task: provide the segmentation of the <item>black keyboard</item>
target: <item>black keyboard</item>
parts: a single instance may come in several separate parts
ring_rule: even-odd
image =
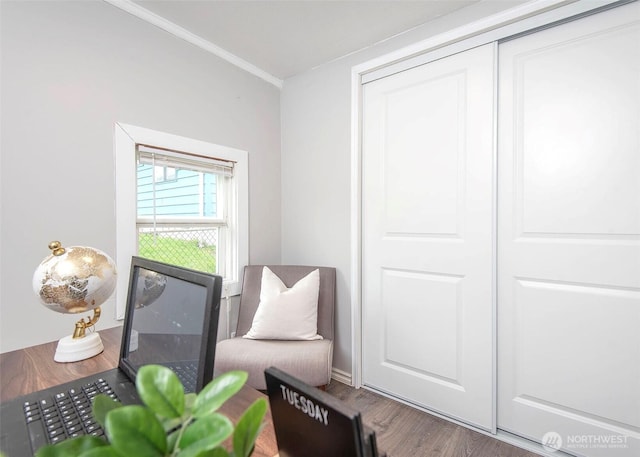
[[[182,383],[184,387],[186,392],[195,392],[197,381],[197,370],[198,368],[197,363],[171,363],[166,365],[177,375],[179,379]]]
[[[44,445],[57,443],[66,439],[83,435],[104,436],[104,431],[94,419],[92,412],[92,399],[98,394],[102,393],[116,400],[118,399],[113,390],[105,380],[99,379],[94,382],[56,394],[52,397],[44,398],[38,401],[24,402],[24,412],[32,446],[34,452]]]

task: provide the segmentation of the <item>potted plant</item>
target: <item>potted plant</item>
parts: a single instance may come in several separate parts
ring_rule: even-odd
[[[36,457],[207,457],[247,457],[251,455],[267,409],[267,400],[261,397],[248,407],[235,425],[224,415],[218,412],[223,403],[237,393],[247,380],[247,372],[231,371],[215,378],[198,394],[192,393],[185,395],[183,385],[173,371],[160,365],[146,365],[139,370],[136,379],[136,389],[144,405],[123,405],[102,394],[95,397],[93,404],[93,416],[105,431],[108,441],[94,436],[82,436],[44,447],[36,453]]]

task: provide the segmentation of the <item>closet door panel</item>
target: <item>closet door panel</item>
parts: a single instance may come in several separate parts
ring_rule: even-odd
[[[640,275],[640,15],[637,2],[501,44],[499,50],[498,251],[498,427],[576,455],[611,457],[640,456]]]
[[[493,400],[493,353],[492,240],[494,123],[495,45],[487,45],[364,85],[363,159],[363,383],[369,387],[489,430],[494,427]]]

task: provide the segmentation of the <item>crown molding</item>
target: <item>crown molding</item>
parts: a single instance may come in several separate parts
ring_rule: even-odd
[[[194,34],[174,23],[146,9],[130,0],[102,0],[165,31],[227,61],[232,64],[275,86],[281,90],[283,86],[283,81],[267,72],[222,48]]]

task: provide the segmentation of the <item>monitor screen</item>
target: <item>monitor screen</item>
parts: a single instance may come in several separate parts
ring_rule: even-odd
[[[123,341],[121,363],[135,373],[142,365],[157,364],[167,366],[176,372],[183,383],[187,392],[194,392],[203,387],[204,376],[201,372],[204,368],[203,358],[210,358],[208,365],[212,366],[213,362],[211,347],[215,348],[220,298],[218,289],[217,300],[214,294],[215,276],[150,261],[134,258],[131,274],[125,326],[128,341]]]

